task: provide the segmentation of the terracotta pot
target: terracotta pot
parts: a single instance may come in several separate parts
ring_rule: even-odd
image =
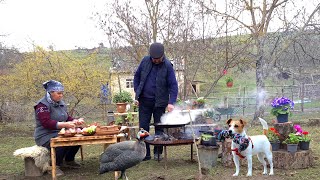
[[[228,88],[229,86],[229,88],[233,86],[233,82],[227,82],[226,84]]]
[[[117,107],[117,111],[118,113],[122,113],[126,112],[126,107],[127,103],[116,103]]]

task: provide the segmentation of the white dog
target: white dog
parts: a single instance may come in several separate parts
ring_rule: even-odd
[[[267,134],[268,126],[266,121],[260,118],[259,119],[263,127],[263,135],[251,136],[247,136],[247,135],[244,129],[247,123],[243,120],[234,120],[230,119],[226,122],[229,126],[229,134],[234,135],[234,139],[232,142],[231,148],[234,162],[236,167],[236,172],[232,176],[239,176],[240,166],[239,158],[247,158],[248,167],[248,171],[247,176],[252,176],[252,156],[257,154],[258,160],[263,164],[264,168],[263,174],[266,175],[267,173],[267,164],[264,158],[266,157],[270,165],[270,171],[269,175],[274,175],[273,169],[272,154],[271,145],[266,135]]]

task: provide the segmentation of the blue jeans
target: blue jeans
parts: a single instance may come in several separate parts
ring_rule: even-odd
[[[67,146],[63,147],[57,147],[55,148],[56,154],[56,164],[57,166],[61,166],[63,162],[63,159],[65,159],[65,161],[74,161],[76,153],[77,153],[80,147],[81,146]],[[50,141],[41,146],[48,148],[47,149],[49,150],[50,153],[50,150],[51,152]]]
[[[151,115],[152,117],[153,115],[154,123],[158,123],[162,122],[160,120],[161,117],[165,112],[166,107],[155,107],[155,103],[154,99],[146,98],[139,98],[139,127],[149,132],[150,128]],[[154,154],[162,154],[163,150],[163,146],[155,146],[154,149]],[[155,133],[156,135],[160,135],[163,134],[163,128],[155,128]],[[147,142],[146,145],[146,157],[150,157],[150,146]]]

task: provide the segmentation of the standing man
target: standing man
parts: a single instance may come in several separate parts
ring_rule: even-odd
[[[174,109],[174,105],[172,105],[176,102],[178,91],[178,86],[174,71],[173,66],[169,60],[165,57],[163,44],[159,43],[152,43],[149,49],[149,56],[145,56],[142,60],[134,76],[134,90],[136,94],[135,97],[136,103],[139,107],[139,127],[149,131],[150,127],[151,116],[153,115],[154,123],[160,123],[160,119],[166,108],[169,112]],[[154,147],[154,160],[161,160],[162,156],[163,147]],[[147,151],[146,156],[144,160],[151,160],[150,148],[149,144],[146,144]],[[155,128],[155,134],[159,135],[163,133],[163,128]]]

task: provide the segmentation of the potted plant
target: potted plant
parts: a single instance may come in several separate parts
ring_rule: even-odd
[[[280,135],[275,128],[273,128],[273,127],[269,129],[267,135],[268,139],[271,144],[272,148],[272,151],[276,151],[279,150],[280,146],[280,138],[279,140]]]
[[[283,97],[279,97],[281,98],[275,98],[271,104],[272,108],[271,110],[271,114],[277,117],[278,124],[279,123],[283,123],[288,122],[288,116],[291,115],[291,111],[294,107],[294,103],[289,98]]]
[[[282,141],[286,144],[287,144],[287,151],[290,152],[296,152],[298,147],[298,144],[300,140],[300,138],[297,134],[293,133],[290,133],[287,139],[284,140],[286,141]]]
[[[126,91],[121,91],[117,93],[113,96],[113,102],[117,104],[117,111],[120,113],[124,113],[126,111],[126,107],[127,103],[132,103],[133,101],[132,97],[130,93]]]
[[[299,146],[301,150],[309,150],[309,146],[310,144],[311,138],[308,131],[303,131],[300,125],[294,125],[294,128],[296,132],[296,135],[298,135],[300,139]]]
[[[205,99],[202,97],[200,97],[193,102],[193,107],[196,108],[204,108],[205,103]]]
[[[233,85],[233,78],[231,76],[227,76],[225,79],[227,87],[231,88]]]

